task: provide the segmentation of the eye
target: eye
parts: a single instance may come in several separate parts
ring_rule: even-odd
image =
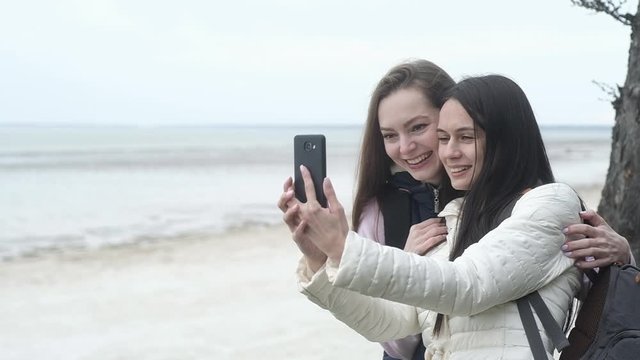
[[[459,138],[461,138],[461,141],[466,142],[473,142],[475,140],[475,136],[471,135],[463,135]]]
[[[389,141],[394,139],[396,136],[396,134],[392,133],[382,133],[382,136],[385,141]]]
[[[414,132],[418,132],[424,130],[427,126],[427,124],[421,123],[422,124],[417,124],[411,127],[411,131]]]
[[[447,144],[450,138],[447,136],[438,136],[438,140],[440,144]]]

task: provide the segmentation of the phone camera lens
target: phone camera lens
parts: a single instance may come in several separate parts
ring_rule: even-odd
[[[314,148],[316,147],[310,142],[308,141],[304,143],[304,147],[305,151],[309,152],[310,151]]]

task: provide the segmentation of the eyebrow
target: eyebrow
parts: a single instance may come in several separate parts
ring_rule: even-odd
[[[470,131],[474,133],[475,134],[476,129],[475,129],[472,127],[462,127],[464,128],[459,128],[454,130],[453,133],[458,134],[462,134],[468,132],[466,131]],[[443,133],[447,134],[450,133],[446,130],[439,128],[437,128],[436,131],[438,133]]]
[[[425,119],[430,121],[433,122],[433,121],[430,116],[426,115],[418,115],[414,117],[403,123],[403,127],[405,128],[410,126],[414,123],[419,120]],[[390,128],[380,127],[380,130],[387,131],[394,131],[394,129]]]
[[[467,131],[474,131],[476,130],[472,127],[462,127],[464,128],[459,128],[455,129],[454,133],[459,133]],[[441,128],[438,128],[437,131],[440,132],[447,132],[447,131]]]

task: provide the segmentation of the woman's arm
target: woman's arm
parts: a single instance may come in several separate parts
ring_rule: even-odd
[[[295,200],[291,191],[291,179],[286,180],[283,188],[284,192],[278,202],[278,207],[285,213],[284,219],[292,232],[294,240],[304,255],[299,263],[297,274],[300,291],[320,307],[329,310],[338,319],[371,341],[380,342],[398,339],[421,332],[415,308],[410,306],[369,297],[347,290],[334,287],[327,279],[324,269],[324,263],[316,268],[309,265],[309,260],[318,249],[310,240],[300,226],[300,205]],[[344,219],[339,219],[339,224],[331,225],[342,229],[346,223],[346,218],[341,207],[335,209],[335,202],[329,202],[330,207],[334,206],[333,211],[339,211]],[[313,194],[308,197],[308,203],[313,203]],[[331,193],[329,199],[335,198],[335,193]],[[325,253],[320,253],[323,259],[327,259]]]
[[[310,277],[306,270],[306,265],[301,262],[297,272],[299,289],[302,293],[319,306],[330,311],[335,317],[369,340],[376,342],[383,342],[402,338],[411,335],[421,333],[418,317],[415,307],[370,297],[348,290],[334,287],[328,280],[325,272],[321,269]]]
[[[496,305],[517,299],[548,284],[563,274],[567,277],[567,291],[576,292],[579,286],[578,272],[572,265],[572,261],[557,251],[564,241],[563,229],[570,224],[578,222],[579,200],[572,188],[562,184],[549,184],[531,190],[520,199],[513,209],[512,216],[476,243],[468,248],[463,255],[454,261],[440,261],[381,246],[350,232],[341,255],[337,260],[331,256],[326,270],[333,285],[371,296],[383,298],[421,307],[446,314],[459,315],[473,315]]]

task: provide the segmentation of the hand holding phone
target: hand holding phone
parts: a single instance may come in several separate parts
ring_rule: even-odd
[[[300,171],[300,165],[304,165],[310,172],[314,185],[317,200],[323,207],[327,207],[327,201],[323,189],[323,182],[326,175],[326,140],[324,135],[296,135],[294,138],[294,191],[297,199],[302,202],[307,202],[304,184]]]

